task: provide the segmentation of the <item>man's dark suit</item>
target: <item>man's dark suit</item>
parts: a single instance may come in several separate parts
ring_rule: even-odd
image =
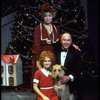
[[[71,45],[68,49],[68,52],[65,60],[64,67],[65,73],[66,75],[70,75],[70,74],[74,76],[74,81],[72,82],[70,81],[66,84],[69,84],[71,92],[78,92],[78,95],[81,95],[77,97],[79,97],[83,94],[79,94],[83,91],[81,91],[82,89],[81,83],[82,83],[80,75],[82,67],[82,63],[81,59],[80,52],[77,50],[72,46]],[[61,51],[62,47],[60,46],[58,46],[58,49],[56,46],[57,51],[56,49],[55,52],[57,59],[57,63],[60,64],[61,64],[61,60],[60,62],[61,57],[61,53],[62,49]],[[79,100],[83,100],[81,99],[76,99]]]

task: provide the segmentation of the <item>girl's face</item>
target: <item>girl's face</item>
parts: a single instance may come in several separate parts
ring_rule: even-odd
[[[50,58],[46,57],[45,58],[45,59],[43,63],[43,67],[46,69],[47,69],[51,66],[51,62]]]
[[[52,22],[53,16],[50,12],[46,12],[44,15],[44,21],[46,24],[50,24]]]

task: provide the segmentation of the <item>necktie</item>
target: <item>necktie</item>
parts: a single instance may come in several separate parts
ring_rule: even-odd
[[[68,49],[63,48],[62,47],[61,52],[68,52]]]

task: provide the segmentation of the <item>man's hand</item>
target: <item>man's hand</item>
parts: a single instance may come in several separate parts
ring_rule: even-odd
[[[79,48],[80,47],[74,44],[72,45],[76,50],[81,51],[81,49]]]
[[[70,79],[70,77],[68,76],[63,76],[60,80],[61,83],[67,83]]]

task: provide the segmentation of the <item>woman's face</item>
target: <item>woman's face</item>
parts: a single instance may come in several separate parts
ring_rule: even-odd
[[[50,58],[46,57],[45,58],[45,59],[43,63],[43,67],[46,69],[47,69],[51,66],[51,62]]]
[[[48,12],[45,12],[44,15],[44,21],[46,24],[50,24],[52,21],[53,17],[52,13]]]

